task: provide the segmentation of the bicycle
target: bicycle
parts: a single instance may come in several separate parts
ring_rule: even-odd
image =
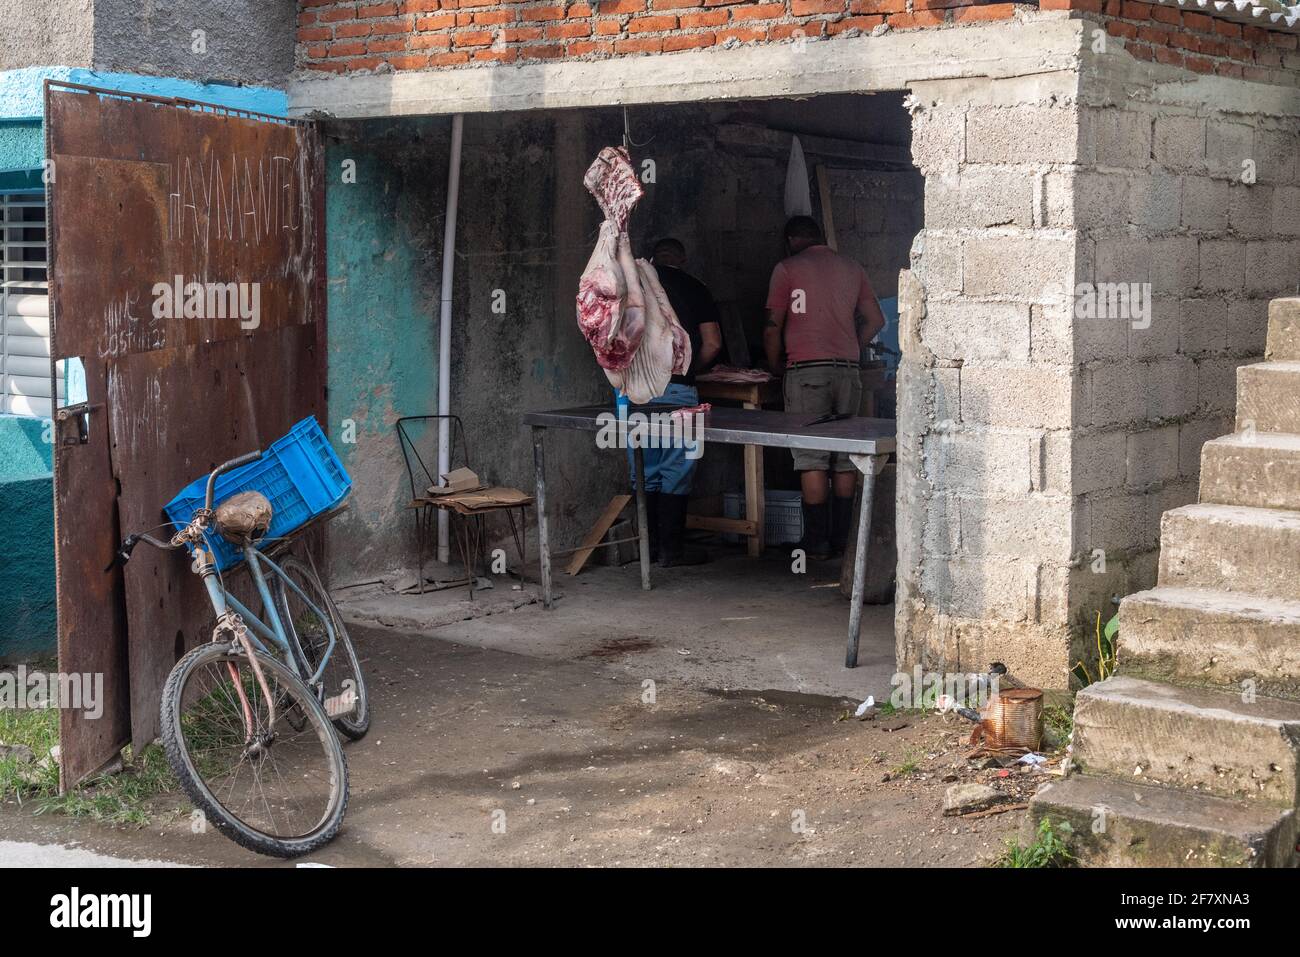
[[[271,520],[271,504],[259,492],[240,492],[213,510],[214,486],[218,475],[261,458],[259,451],[223,463],[208,476],[204,506],[167,542],[143,532],[126,537],[115,559],[124,564],[140,542],[165,550],[191,549],[193,572],[202,578],[216,617],[211,641],[190,651],[177,662],[164,685],[161,704],[161,738],[168,761],[189,798],[229,839],[259,853],[288,858],[314,851],[335,837],[349,800],[346,763],[336,730],[351,740],[360,740],[370,727],[368,699],[357,656],[335,606],[311,564],[291,555],[279,565],[259,549]],[[213,530],[240,548],[261,601],[261,617],[228,592],[207,540]]]

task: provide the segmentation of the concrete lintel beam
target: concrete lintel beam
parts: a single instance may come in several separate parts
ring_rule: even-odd
[[[970,26],[928,29],[792,44],[774,44],[600,60],[350,76],[300,77],[289,84],[290,116],[323,115],[341,119],[575,108],[644,104],[807,96],[838,92],[865,92],[908,89],[914,82],[940,79],[1001,78],[1076,70],[1080,61],[1083,21],[1049,17],[1025,21],[996,21]]]

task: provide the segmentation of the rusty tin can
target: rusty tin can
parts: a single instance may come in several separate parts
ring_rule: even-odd
[[[991,698],[983,712],[982,728],[986,746],[998,748],[1025,748],[1036,752],[1041,745],[1042,725],[1043,693],[1037,689],[1008,689],[999,692]]]

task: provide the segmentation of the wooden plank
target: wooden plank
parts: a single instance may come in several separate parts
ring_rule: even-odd
[[[749,536],[753,536],[756,530],[755,523],[746,519],[733,519],[722,517],[687,514],[687,528],[712,531]]]
[[[775,401],[781,394],[779,382],[775,381],[759,383],[744,383],[701,381],[697,380],[696,387],[701,401],[712,401],[716,400],[740,402],[747,408],[757,408]]]
[[[765,502],[763,451],[762,447],[755,445],[745,445],[744,450],[744,458],[746,517],[753,528],[747,543],[747,553],[752,558],[760,557],[764,548]]]
[[[613,497],[583,540],[581,545],[565,570],[571,576],[576,576],[584,566],[590,556],[600,546],[601,541],[633,497],[627,494],[621,494]]]
[[[838,250],[832,208],[832,199],[828,176],[824,164],[817,164],[816,169],[818,187],[826,244],[833,250]]]

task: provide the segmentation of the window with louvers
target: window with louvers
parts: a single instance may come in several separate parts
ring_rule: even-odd
[[[48,293],[45,200],[43,193],[0,193],[0,368],[0,412],[27,416],[48,417],[52,415],[50,364],[50,329]],[[60,397],[64,391],[60,369]]]

